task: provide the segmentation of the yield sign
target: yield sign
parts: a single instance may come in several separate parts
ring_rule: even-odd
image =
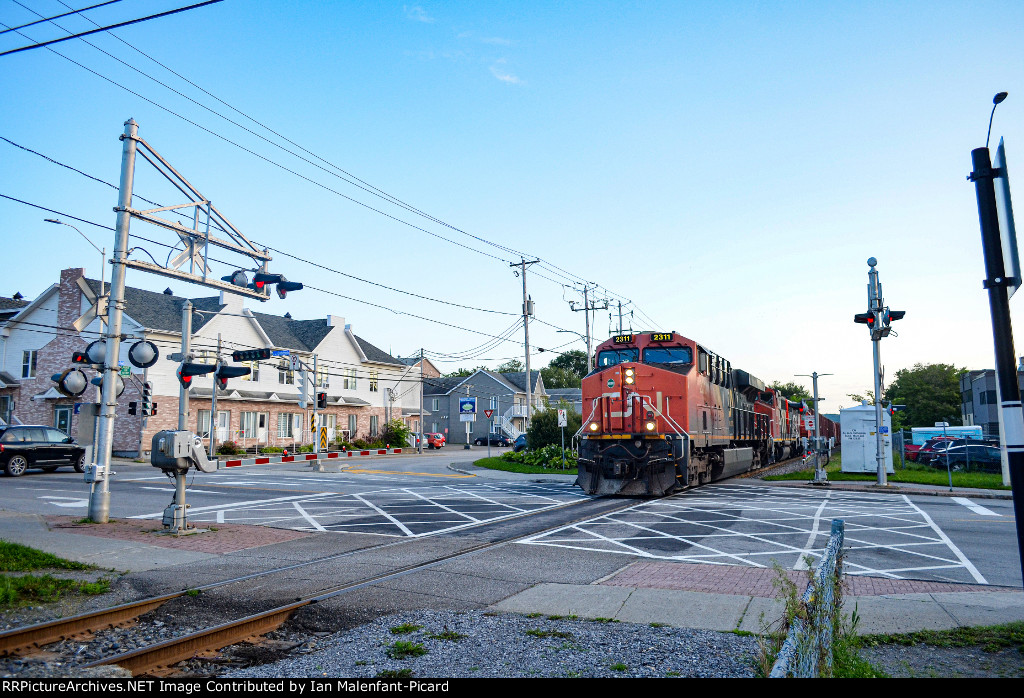
[[[490,409],[486,409],[484,410],[485,418],[489,419],[493,416],[494,412],[495,411]]]

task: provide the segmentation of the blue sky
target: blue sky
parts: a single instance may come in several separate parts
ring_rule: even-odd
[[[447,224],[433,222],[367,193],[247,132],[76,39],[52,46],[85,69],[43,48],[0,57],[0,136],[111,183],[119,180],[121,124],[132,116],[146,139],[251,239],[377,283],[456,303],[516,314],[522,289],[508,264],[523,254],[549,263],[532,267],[527,278],[540,323],[531,324],[531,346],[550,348],[570,343],[584,328],[582,313],[570,312],[566,273],[601,284],[598,297],[635,302],[634,330],[677,330],[769,382],[818,371],[825,410],[852,403],[845,395],[871,386],[871,345],[851,316],[866,309],[867,257],[877,256],[886,301],[908,315],[881,347],[887,377],[920,361],[986,369],[994,363],[973,185],[966,182],[972,149],[983,145],[993,94],[1006,90],[1011,96],[996,110],[992,145],[1005,136],[1011,165],[1024,153],[1023,6],[1020,2],[853,2],[322,3],[229,1],[118,30],[115,34],[216,97],[347,172]],[[271,268],[310,285],[429,319],[421,319],[310,290],[266,303],[258,310],[307,318],[343,314],[358,334],[394,354],[462,352],[488,339],[444,324],[500,335],[514,316],[464,310],[381,289],[276,254]],[[41,222],[51,214],[0,198],[0,231],[6,251],[1,295],[34,295],[56,280],[59,268],[84,265],[93,276],[100,256],[71,229]],[[116,191],[0,141],[0,193],[111,227]],[[276,143],[295,149],[106,33],[88,41]],[[126,0],[87,14],[102,25],[179,7],[168,0]],[[130,270],[130,285],[200,297],[208,290]],[[65,35],[51,25],[0,35],[0,51]],[[522,347],[510,343],[463,362],[439,363],[444,370],[520,356]],[[171,199],[166,187],[140,166],[135,192],[163,203]],[[0,0],[0,21],[11,27],[36,18],[12,0]],[[56,0],[18,0],[47,17],[66,10]],[[113,232],[76,223],[99,247],[113,247]],[[175,242],[154,227],[134,222],[132,232],[166,243]],[[609,336],[608,310],[596,312],[595,336]],[[80,17],[60,21],[74,33],[93,27]],[[167,250],[138,243],[160,260]]]

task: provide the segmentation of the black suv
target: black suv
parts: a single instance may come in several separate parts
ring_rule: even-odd
[[[39,467],[48,472],[52,472],[62,465],[72,465],[78,473],[84,472],[85,447],[75,444],[73,439],[63,432],[53,427],[34,425],[8,425],[0,427],[0,462],[8,476],[16,477],[22,475],[30,467]]]
[[[480,437],[475,439],[474,444],[480,446],[489,444],[492,445],[508,447],[512,445],[512,441],[505,435],[491,433],[486,437]]]

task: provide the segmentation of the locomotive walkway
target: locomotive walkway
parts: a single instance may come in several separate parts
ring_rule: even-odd
[[[771,569],[719,564],[693,564],[656,560],[624,561],[622,569],[586,584],[540,583],[490,606],[497,611],[615,619],[623,622],[664,624],[721,631],[740,630],[758,632],[781,615],[781,603],[774,598],[773,580],[777,573]],[[190,580],[190,564],[272,544],[274,557],[289,558],[289,547],[311,536],[331,534],[287,530],[255,525],[221,524],[208,533],[178,538],[167,537],[154,544],[154,536],[136,521],[132,525],[74,526],[70,517],[55,517],[0,511],[0,539],[25,544],[63,557],[91,562],[101,567],[133,572],[173,568],[184,588],[209,582],[207,567],[201,579]],[[861,620],[859,631],[866,633],[897,632],[995,624],[1024,620],[1024,594],[1020,588],[856,576],[846,578],[846,614],[856,608]],[[807,581],[805,572],[787,572],[800,587]],[[992,497],[1005,497],[1008,493],[994,492]],[[950,494],[933,487],[935,494]],[[151,528],[159,522],[146,522]]]

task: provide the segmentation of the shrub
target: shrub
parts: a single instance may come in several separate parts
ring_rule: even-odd
[[[269,446],[261,449],[262,452],[267,454],[272,453],[281,453],[285,450],[281,447]]]
[[[562,457],[563,451],[559,445],[548,445],[536,450],[529,450],[517,452],[508,451],[499,456],[504,461],[537,467],[556,469],[562,469]],[[575,470],[578,466],[576,454],[569,449],[565,449],[565,470]]]
[[[411,430],[399,419],[389,421],[385,426],[381,434],[381,440],[390,447],[404,447],[408,445],[408,440],[411,435]]]
[[[300,453],[311,453],[315,451],[315,446],[312,442],[308,444],[303,444],[296,450]]]
[[[557,408],[552,408],[535,413],[531,420],[527,435],[527,442],[530,449],[535,450],[550,445],[561,447],[562,431],[564,429],[567,444],[573,435],[579,430],[582,424],[582,416],[562,403],[559,407],[567,410],[568,424],[563,428],[558,427]]]
[[[223,455],[236,455],[243,452],[234,441],[225,441],[218,446],[217,453]]]

